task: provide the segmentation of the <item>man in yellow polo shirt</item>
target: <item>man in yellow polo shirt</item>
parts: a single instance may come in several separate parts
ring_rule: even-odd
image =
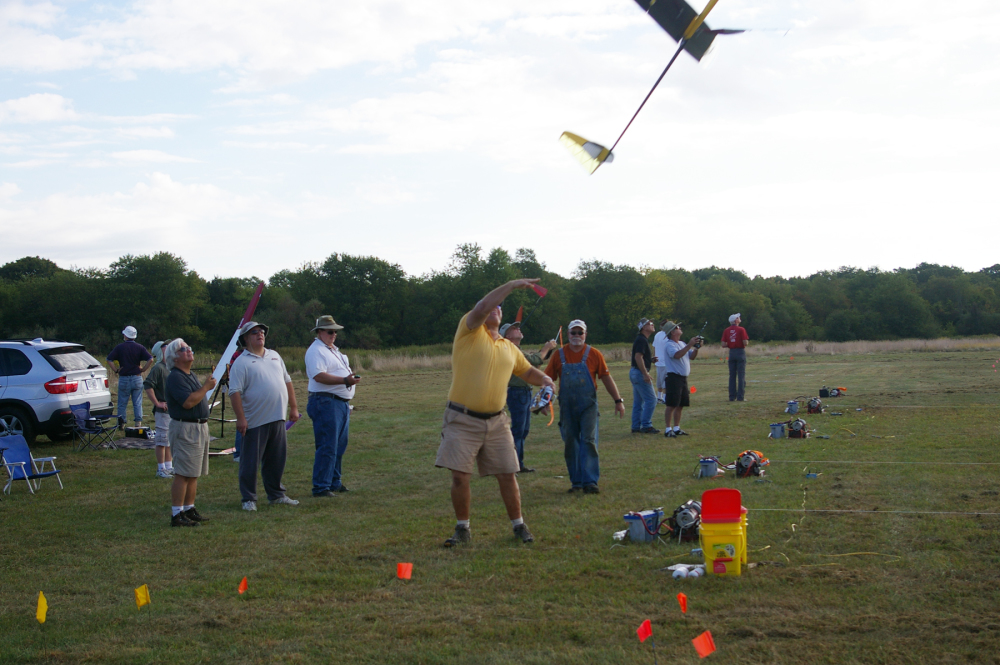
[[[531,385],[554,387],[553,381],[537,368],[532,367],[518,348],[498,333],[502,317],[501,303],[513,290],[531,288],[539,279],[520,279],[510,281],[487,294],[459,323],[454,340],[452,357],[453,379],[444,416],[441,440],[436,460],[437,467],[450,469],[452,473],[451,496],[457,521],[454,535],[443,543],[447,547],[470,541],[471,477],[476,465],[481,476],[495,475],[516,537],[525,543],[533,542],[533,537],[522,518],[519,489],[515,474],[520,470],[510,426],[510,419],[504,410],[508,382],[513,373]]]

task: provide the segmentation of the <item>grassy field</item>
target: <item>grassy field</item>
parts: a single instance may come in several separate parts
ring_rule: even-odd
[[[660,663],[693,663],[699,660],[689,640],[708,628],[719,649],[709,660],[730,663],[936,663],[1000,661],[1000,514],[996,350],[965,350],[753,357],[748,368],[748,403],[727,402],[725,365],[718,356],[694,361],[691,384],[698,388],[682,424],[692,435],[678,440],[630,433],[629,422],[613,418],[610,398],[601,390],[601,495],[570,495],[557,428],[534,419],[525,461],[539,471],[520,476],[525,517],[537,539],[530,547],[515,544],[493,479],[473,481],[472,546],[446,551],[440,545],[453,529],[448,473],[433,466],[450,372],[441,369],[371,372],[359,388],[344,470],[350,493],[331,499],[310,498],[313,441],[308,419],[292,428],[285,484],[302,505],[241,512],[234,463],[217,457],[199,487],[198,509],[213,521],[197,529],[170,529],[168,481],[156,479],[153,451],[71,452],[69,445],[38,440],[35,455],[58,455],[66,490],[47,480],[35,497],[20,486],[0,504],[0,663],[653,663],[649,642],[639,644],[634,629],[650,618]],[[615,544],[626,511],[663,506],[667,511],[715,486],[738,487],[749,510],[749,561],[764,563],[738,578],[673,579],[662,569],[675,562],[695,562],[689,543]],[[849,397],[826,400],[832,415],[804,416],[817,431],[810,440],[767,440],[768,423],[782,419],[785,399],[817,392],[823,384],[849,387]],[[698,453],[731,459],[747,447],[761,450],[772,460],[766,482],[694,479]],[[39,590],[49,599],[48,621],[42,629],[33,618]],[[132,589],[146,582],[153,604],[137,613]],[[612,373],[631,406],[626,363],[616,362]],[[396,562],[413,562],[413,580],[396,580]],[[689,614],[681,616],[674,596],[681,590],[689,597]],[[993,515],[902,513],[889,511],[950,511]],[[801,508],[869,511],[854,513],[801,512]],[[235,589],[245,575],[250,589],[242,598]],[[304,406],[306,385],[299,374],[295,383]]]

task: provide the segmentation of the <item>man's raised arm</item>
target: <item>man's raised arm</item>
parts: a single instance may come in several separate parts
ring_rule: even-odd
[[[466,318],[466,325],[471,330],[483,325],[491,311],[500,305],[503,301],[513,290],[530,288],[541,279],[533,278],[531,279],[524,279],[512,280],[496,288],[483,297],[469,313]]]

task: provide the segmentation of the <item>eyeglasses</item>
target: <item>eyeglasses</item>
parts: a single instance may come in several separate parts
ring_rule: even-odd
[[[246,334],[254,335],[258,334],[262,336],[266,336],[266,332],[262,329],[258,328],[253,330]]]
[[[193,348],[189,346],[181,346],[183,347],[179,347],[178,352],[184,353],[189,352],[193,353]]]
[[[579,332],[574,331],[570,331],[569,334],[571,336],[583,336],[587,333],[584,331],[577,331]]]
[[[334,330],[324,329],[321,332],[332,335],[336,335],[338,331]]]

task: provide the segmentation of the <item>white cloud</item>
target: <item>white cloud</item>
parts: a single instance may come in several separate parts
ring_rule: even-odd
[[[72,108],[72,101],[54,93],[37,93],[24,97],[0,102],[0,122],[15,123],[59,122],[76,120],[79,116]]]
[[[130,138],[174,138],[174,132],[169,127],[163,126],[159,127],[139,126],[141,127],[121,128],[117,128],[117,132],[121,135]]]
[[[122,161],[133,162],[140,162],[163,163],[173,162],[192,163],[198,162],[200,160],[173,155],[157,150],[138,150],[115,152],[110,155],[114,158]]]
[[[22,191],[15,183],[3,182],[5,183],[0,183],[0,200],[4,199],[8,199],[18,194]]]

